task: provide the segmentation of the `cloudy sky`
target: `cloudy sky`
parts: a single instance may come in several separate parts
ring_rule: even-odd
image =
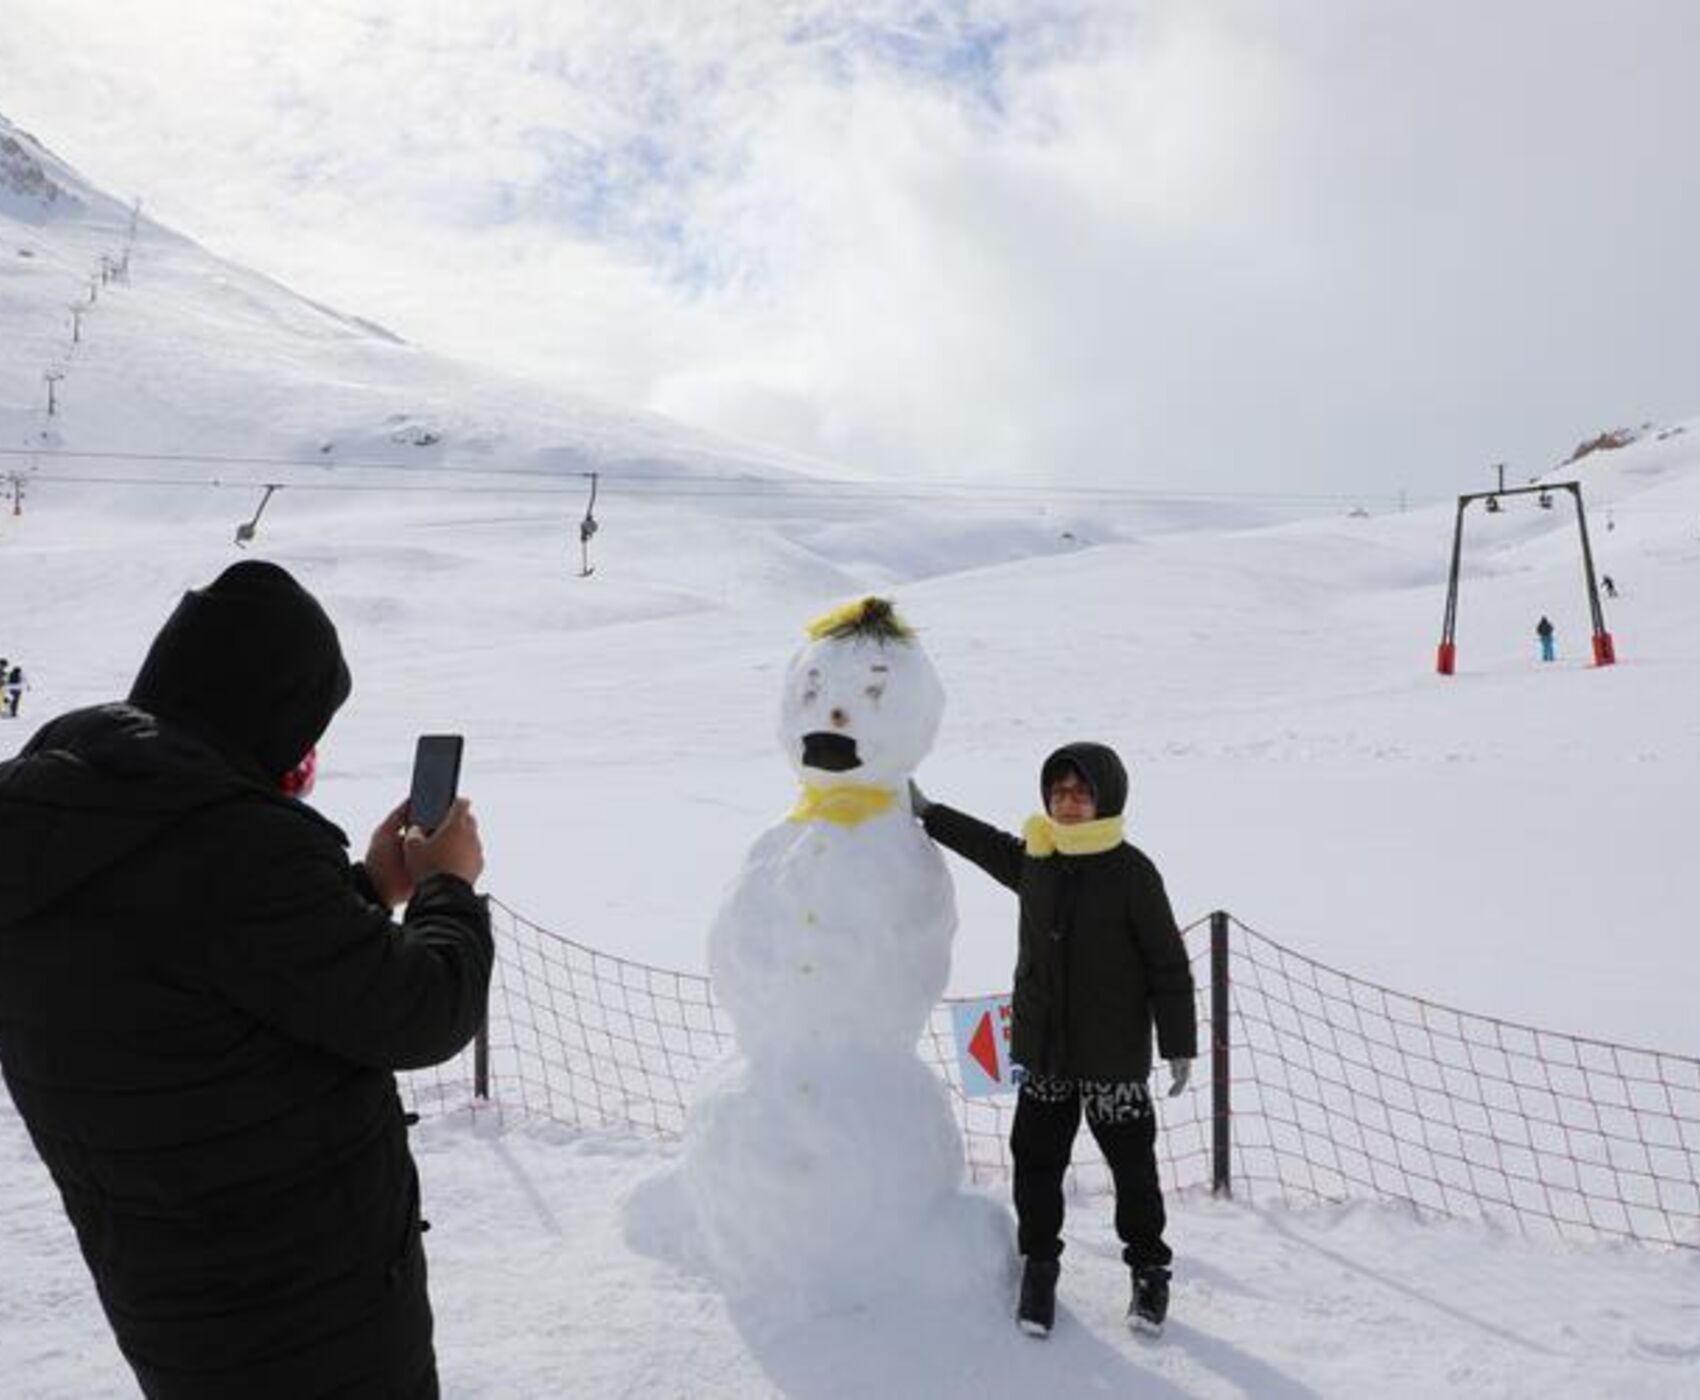
[[[1606,426],[1700,415],[1700,3],[1669,0],[405,0],[0,0],[0,110],[100,183],[217,250],[439,350],[899,477],[1061,481],[1131,487],[1443,495],[1485,482],[1494,459],[1531,474]]]

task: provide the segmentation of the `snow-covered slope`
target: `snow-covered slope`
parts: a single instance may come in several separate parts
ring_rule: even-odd
[[[30,137],[0,118],[0,269],[8,352],[0,362],[0,443],[33,447],[48,428],[47,444],[74,451],[109,451],[280,458],[330,470],[350,461],[424,467],[444,464],[553,467],[565,473],[661,458],[674,467],[784,475],[795,459],[708,439],[650,414],[626,412],[563,392],[470,370],[406,345],[379,325],[310,302],[146,219],[93,190]],[[41,372],[51,363],[67,371],[57,422],[42,422]],[[131,253],[128,278],[89,290],[103,255],[115,258]],[[83,306],[81,340],[71,345],[73,305]]]
[[[881,527],[891,484],[869,484],[846,467],[713,437],[650,413],[614,407],[555,385],[522,382],[441,359],[358,317],[318,305],[181,237],[93,189],[27,135],[0,121],[0,320],[0,471],[23,471],[40,506],[78,501],[125,518],[225,522],[224,534],[256,507],[261,483],[284,483],[267,516],[278,524],[343,513],[356,495],[389,516],[477,489],[481,516],[530,523],[577,559],[576,524],[588,501],[589,472],[600,474],[599,514],[663,521],[673,564],[706,553],[718,578],[724,555],[759,556],[759,579],[827,591],[851,583],[841,565],[889,579],[1079,547],[1084,541],[1211,520],[1268,519],[1269,511],[1250,507],[1124,503],[1111,520],[1089,500],[1047,509],[1039,495],[1010,487],[990,502],[970,488],[930,492],[925,550]],[[101,267],[121,262],[123,276],[103,281]]]
[[[926,637],[950,698],[923,781],[930,792],[1014,829],[1034,804],[1037,763],[1056,742],[1090,736],[1116,744],[1132,768],[1134,837],[1159,861],[1183,919],[1223,906],[1288,943],[1386,983],[1483,1011],[1695,1054],[1691,989],[1700,979],[1700,897],[1689,874],[1700,796],[1700,426],[1584,458],[1553,477],[1584,481],[1620,665],[1593,669],[1573,524],[1523,497],[1499,516],[1470,515],[1456,677],[1435,675],[1451,507],[1261,526],[1195,507],[1142,512],[811,485],[810,465],[449,364],[274,286],[142,222],[127,283],[101,287],[72,354],[70,316],[102,254],[120,252],[130,215],[6,129],[63,196],[15,192],[0,210],[0,446],[177,454],[175,463],[44,458],[18,517],[0,513],[0,649],[31,672],[23,720],[0,726],[3,758],[50,712],[119,695],[175,596],[239,556],[231,535],[258,495],[205,482],[289,478],[253,549],[296,570],[340,621],[356,691],[325,742],[318,803],[358,836],[400,795],[416,731],[462,729],[497,892],[536,920],[615,953],[698,969],[715,906],[749,842],[791,799],[791,776],[773,738],[779,673],[806,617],[852,591],[890,587]],[[911,1315],[890,1304],[798,1324],[775,1298],[732,1310],[708,1284],[655,1264],[640,1237],[665,1226],[623,1203],[670,1155],[619,1140],[439,1122],[422,1137],[447,1394],[997,1395],[1030,1393],[1672,1395],[1700,1392],[1696,1260],[1624,1249],[1543,1247],[1371,1211],[1292,1213],[1187,1203],[1177,1211],[1177,1325],[1161,1349],[1141,1348],[1121,1330],[1122,1285],[1102,1201],[1071,1215],[1066,1324],[1046,1350],[1012,1334],[1000,1299],[975,1316]],[[124,1393],[123,1378],[50,1188],[9,1106],[0,1106],[0,1390],[63,1397]],[[1007,982],[1014,918],[1006,893],[959,865],[955,990],[994,990]],[[605,494],[591,578],[578,577],[583,471],[666,480],[666,495]],[[69,474],[186,478],[180,489],[65,483]],[[1560,662],[1538,664],[1531,628],[1543,612],[1559,625]],[[64,369],[62,413],[43,418],[44,366]],[[233,468],[231,455],[339,465]]]

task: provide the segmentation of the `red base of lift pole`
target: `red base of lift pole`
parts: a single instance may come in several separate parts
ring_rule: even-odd
[[[1607,666],[1615,663],[1615,652],[1613,640],[1610,634],[1606,632],[1597,632],[1592,637],[1594,661],[1596,666]]]
[[[1455,670],[1456,644],[1451,642],[1441,642],[1438,647],[1437,664],[1437,672],[1442,675],[1453,675]]]

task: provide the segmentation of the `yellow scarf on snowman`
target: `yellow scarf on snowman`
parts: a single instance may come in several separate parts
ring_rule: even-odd
[[[825,821],[844,826],[853,826],[891,810],[897,804],[896,790],[871,785],[843,784],[825,788],[805,783],[796,805],[787,816],[792,822]]]

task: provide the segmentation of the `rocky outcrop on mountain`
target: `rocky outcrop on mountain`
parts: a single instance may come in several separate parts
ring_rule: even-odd
[[[0,218],[20,224],[38,226],[87,223],[109,229],[129,227],[137,208],[106,195],[35,137],[0,113]]]
[[[1565,461],[1564,465],[1568,465],[1596,452],[1620,449],[1638,440],[1643,430],[1620,428],[1603,432],[1597,436],[1579,443]],[[1642,425],[1644,429],[1652,425]]]
[[[19,218],[77,211],[82,207],[82,201],[55,179],[42,159],[39,147],[27,135],[5,125],[0,125],[0,209]]]

